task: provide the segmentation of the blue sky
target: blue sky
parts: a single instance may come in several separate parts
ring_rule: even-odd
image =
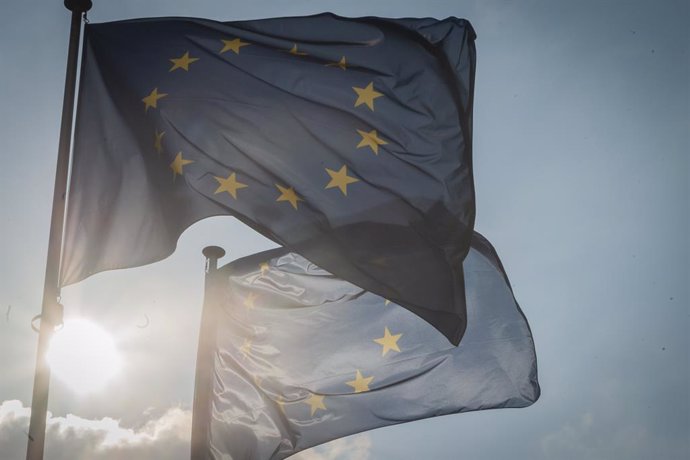
[[[474,131],[474,162],[477,197],[477,229],[493,242],[509,274],[517,298],[531,324],[537,348],[543,396],[533,407],[519,410],[498,410],[443,417],[382,429],[319,448],[303,458],[492,459],[682,459],[690,455],[689,258],[690,55],[689,8],[687,1],[511,1],[258,1],[253,2],[96,0],[88,19],[95,22],[154,16],[190,16],[229,20],[334,12],[344,16],[435,17],[459,16],[470,20],[478,33]],[[54,379],[50,397],[51,418],[46,458],[186,458],[203,277],[202,247],[218,243],[230,252],[225,261],[272,247],[272,243],[230,218],[214,218],[195,225],[181,237],[177,252],[165,261],[145,267],[99,274],[62,292],[67,316],[86,316],[112,332],[127,362],[122,372],[102,391],[84,398]],[[25,449],[26,408],[30,403],[36,336],[28,325],[40,309],[70,16],[58,0],[37,0],[0,5],[1,107],[0,215],[3,223],[0,250],[0,449],[20,459]],[[148,316],[149,328],[137,328]]]

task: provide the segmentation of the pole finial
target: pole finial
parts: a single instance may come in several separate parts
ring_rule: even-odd
[[[202,251],[202,253],[206,258],[211,259],[218,259],[222,258],[225,254],[226,253],[224,249],[220,247],[216,246],[206,246]]]
[[[216,246],[208,246],[203,249],[202,253],[206,258],[206,271],[207,275],[216,271],[219,259],[225,255],[225,250],[220,247]]]
[[[67,9],[73,12],[83,13],[89,11],[92,7],[92,0],[64,0],[64,4]]]

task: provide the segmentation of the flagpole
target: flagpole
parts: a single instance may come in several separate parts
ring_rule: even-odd
[[[77,70],[77,59],[81,30],[81,16],[93,6],[91,0],[64,0],[65,7],[72,12],[67,64],[55,181],[44,286],[32,399],[30,423],[27,444],[26,460],[42,460],[44,451],[46,420],[50,378],[50,370],[46,361],[47,348],[55,327],[62,323],[62,308],[59,302],[59,269],[63,231],[65,205],[72,127]]]
[[[224,256],[225,252],[222,248],[215,246],[210,246],[203,249],[203,254],[206,258],[205,290],[198,344],[192,418],[191,453],[191,460],[207,460],[211,403],[213,388],[214,352],[216,347],[216,331],[217,317],[219,309],[221,281],[217,267],[218,259]]]

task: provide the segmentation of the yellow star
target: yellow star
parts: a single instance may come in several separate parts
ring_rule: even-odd
[[[246,359],[250,354],[252,345],[252,341],[249,339],[245,339],[243,344],[239,349],[240,351],[244,356]]]
[[[274,400],[278,405],[278,406],[281,412],[285,415],[285,407],[286,403],[284,398],[280,395]]]
[[[171,72],[180,68],[186,71],[190,70],[189,69],[189,65],[194,62],[199,60],[199,58],[192,58],[189,56],[189,52],[185,52],[185,54],[178,58],[169,59],[173,64],[172,68],[168,71]]]
[[[381,256],[383,257],[379,257],[371,258],[368,262],[374,265],[376,265],[380,267],[388,267],[389,265],[389,258],[387,257]]]
[[[269,272],[269,264],[266,262],[262,262],[264,263],[260,263],[259,267],[261,272],[262,277],[268,270]]]
[[[220,52],[222,54],[230,50],[232,50],[235,54],[239,54],[241,47],[250,45],[250,43],[244,42],[239,39],[240,38],[236,38],[232,40],[228,40],[222,39],[221,41],[223,42],[224,46]]]
[[[385,300],[384,305],[386,306],[390,304],[391,302],[391,301],[387,299],[383,299]]]
[[[353,177],[347,175],[347,166],[343,165],[340,170],[336,171],[326,168],[325,169],[331,178],[330,182],[326,185],[325,189],[333,188],[337,186],[346,197],[347,195],[347,185],[354,183],[360,180]]]
[[[153,108],[157,108],[157,101],[163,97],[167,96],[167,93],[158,93],[158,89],[154,88],[150,94],[142,99],[145,104],[145,111],[152,107]]]
[[[296,211],[298,208],[298,201],[305,201],[297,195],[292,187],[285,188],[277,184],[275,184],[281,193],[281,195],[275,201],[288,201]]]
[[[244,306],[251,309],[255,308],[255,301],[258,297],[258,295],[254,293],[249,293],[243,302]]]
[[[358,134],[363,137],[357,146],[357,148],[370,147],[375,154],[378,155],[378,145],[387,145],[387,142],[379,138],[376,130],[372,130],[368,132],[361,130],[357,129]]]
[[[345,56],[342,56],[340,60],[340,61],[326,64],[326,66],[335,66],[339,67],[343,70],[346,70],[347,68],[347,64]]]
[[[402,334],[391,335],[389,329],[385,327],[384,337],[376,339],[373,341],[383,346],[382,352],[382,356],[385,356],[389,350],[400,352],[397,342],[400,338]]]
[[[321,395],[313,394],[311,397],[304,401],[305,403],[311,406],[311,415],[313,416],[318,409],[326,410],[327,409],[324,403],[325,396]]]
[[[369,384],[374,378],[373,376],[364,378],[358,369],[356,372],[356,376],[355,380],[349,381],[345,383],[353,388],[355,393],[359,393],[369,391]]]
[[[354,106],[356,107],[360,105],[365,104],[370,108],[370,110],[374,111],[374,100],[379,97],[384,95],[374,90],[373,86],[373,82],[370,82],[365,88],[353,87],[353,89],[357,94],[358,96]]]
[[[237,199],[237,190],[248,187],[249,186],[236,180],[236,173],[232,172],[227,178],[225,178],[214,176],[215,180],[220,184],[214,193],[216,194],[224,192],[228,192],[234,199]]]
[[[293,46],[289,51],[290,54],[295,55],[307,55],[307,53],[298,51],[298,49],[297,44],[293,44]]]
[[[158,154],[161,154],[162,150],[162,138],[165,133],[164,131],[163,131],[159,133],[157,129],[155,132],[154,148]]]
[[[173,171],[174,175],[174,180],[177,175],[183,175],[183,167],[188,164],[193,163],[193,161],[189,160],[183,159],[181,151],[178,153],[174,160],[170,165],[170,167]]]

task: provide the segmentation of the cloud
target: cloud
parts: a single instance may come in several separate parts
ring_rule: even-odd
[[[48,414],[46,434],[45,460],[89,460],[93,459],[110,460],[122,459],[133,460],[165,459],[175,460],[188,459],[191,428],[191,412],[177,408],[171,408],[160,417],[148,421],[139,427],[131,428],[121,426],[119,421],[108,417],[97,420],[86,419],[70,414],[65,417],[54,417]],[[25,454],[30,410],[17,400],[3,401],[0,407],[0,443],[3,447],[3,458],[14,459],[24,458]]]
[[[168,410],[158,418],[154,417],[137,427],[124,427],[119,420],[108,417],[100,419],[87,419],[71,414],[61,417],[53,417],[49,412],[47,421],[46,434],[45,460],[149,460],[154,459],[177,460],[189,460],[189,453],[192,412],[175,407]],[[17,459],[24,458],[31,410],[16,399],[0,403],[0,443],[3,459]],[[368,460],[370,456],[371,439],[365,433],[347,438],[341,439],[301,452],[292,458],[296,460]]]
[[[371,440],[367,434],[360,434],[349,437],[338,439],[305,451],[298,453],[290,459],[292,460],[369,460],[370,456]]]

